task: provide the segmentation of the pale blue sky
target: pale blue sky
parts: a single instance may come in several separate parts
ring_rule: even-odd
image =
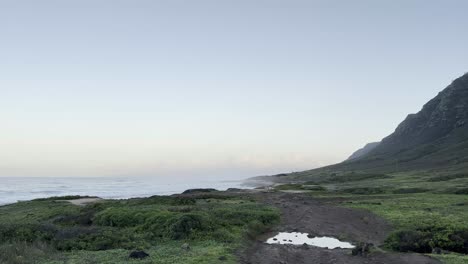
[[[468,71],[468,1],[296,1],[214,0],[160,1],[110,0],[42,1],[0,0],[0,176],[174,176],[193,177],[198,176],[243,177],[307,169],[340,161],[367,142],[379,140],[390,133],[407,114],[418,111],[422,105],[457,77]]]

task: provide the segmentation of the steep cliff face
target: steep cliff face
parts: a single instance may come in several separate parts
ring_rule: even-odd
[[[347,160],[342,163],[300,173],[298,175],[305,175],[318,174],[325,171],[353,171],[386,172],[417,170],[436,170],[443,171],[447,170],[467,172],[468,168],[468,73],[454,81],[434,98],[424,105],[421,111],[415,114],[410,114],[396,129],[392,134],[382,140],[382,142],[369,151],[365,152],[358,151],[358,157]]]
[[[441,145],[455,143],[468,139],[468,74],[457,79],[450,85],[425,105],[419,113],[409,115],[397,128],[394,133],[384,139],[380,145],[369,154],[372,155],[384,156],[394,154],[416,147],[426,144],[436,144]]]
[[[379,143],[373,143],[357,151],[347,160],[341,163],[316,169],[270,177],[269,181],[284,182],[307,180],[307,181],[322,180],[327,177],[334,177],[338,175],[364,175],[355,172],[363,173],[369,175],[387,174],[395,172],[416,171],[416,172],[427,171],[433,173],[463,175],[468,174],[468,73],[454,81],[434,98],[424,105],[421,111],[415,114],[411,114],[398,126],[394,132]]]

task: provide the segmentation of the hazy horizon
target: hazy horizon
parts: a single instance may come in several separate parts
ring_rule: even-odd
[[[303,170],[339,162],[367,143],[380,140],[391,133],[408,114],[418,112],[424,103],[468,70],[467,1],[461,1],[260,1],[80,1],[0,1],[0,118],[2,124],[0,142],[0,177],[116,176],[209,177],[237,178]]]

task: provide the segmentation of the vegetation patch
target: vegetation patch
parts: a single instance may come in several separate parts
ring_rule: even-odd
[[[357,173],[353,172],[351,173],[344,174],[342,175],[338,175],[334,174],[330,177],[325,179],[323,182],[327,183],[342,182],[340,183],[347,182],[362,181],[366,180],[379,179],[384,179],[391,178],[391,176],[384,174],[363,173]]]
[[[190,259],[198,260],[198,262],[185,261],[189,258],[180,257],[187,263],[214,263],[209,261],[222,256],[228,260],[234,260],[233,251],[240,246],[245,238],[254,237],[270,228],[279,222],[279,212],[275,209],[241,197],[226,197],[217,195],[208,197],[202,195],[193,197],[155,196],[147,198],[123,200],[110,200],[82,207],[57,201],[62,199],[44,199],[18,203],[0,207],[0,253],[8,251],[13,247],[21,252],[14,254],[22,256],[19,260],[12,254],[2,254],[1,263],[14,263],[28,259],[36,259],[36,263],[126,263],[129,250],[143,250],[160,255],[164,259],[158,259],[158,263],[174,263],[175,256],[168,256],[155,249],[165,245],[171,245],[177,248],[166,250],[179,253],[182,242],[192,245],[209,245],[213,254],[200,249],[199,253],[204,255],[198,256],[196,252],[190,251]],[[82,260],[89,258],[89,262],[74,262],[75,257]],[[17,263],[29,263],[26,261]]]
[[[364,195],[383,194],[387,192],[387,189],[380,187],[353,187],[351,188],[347,188],[339,190],[344,193],[354,194],[363,195]]]
[[[388,195],[384,198],[376,196],[359,197],[359,199],[353,200],[353,197],[347,197],[348,201],[344,204],[349,207],[367,209],[389,220],[393,225],[395,229],[393,233],[388,237],[385,243],[387,247],[395,251],[408,252],[431,253],[434,249],[439,248],[446,251],[468,254],[468,216],[468,196],[464,195],[434,194],[432,193],[413,193],[402,195]],[[350,199],[353,203],[348,203]]]
[[[446,264],[468,264],[468,255],[456,254],[442,254],[444,255],[436,254],[431,254],[430,256],[439,260],[443,263]]]
[[[411,188],[399,188],[392,191],[392,193],[397,194],[401,194],[418,193],[422,193],[430,191],[431,190],[424,188],[420,188],[415,187]]]
[[[304,184],[283,184],[275,186],[274,189],[277,190],[281,191],[282,190],[301,190],[318,191],[322,191],[326,190],[324,187],[316,184],[311,184],[308,183]]]
[[[458,173],[456,174],[452,174],[435,176],[428,179],[428,181],[433,182],[438,182],[454,180],[455,179],[468,178],[468,173]]]

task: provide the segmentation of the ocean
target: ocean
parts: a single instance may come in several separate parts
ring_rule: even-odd
[[[121,199],[139,197],[148,197],[154,195],[167,195],[180,193],[188,189],[197,188],[213,188],[219,190],[225,190],[229,188],[246,188],[243,184],[243,180],[185,179],[166,179],[146,177],[140,177],[112,178],[108,177],[92,178],[72,178],[32,177],[28,178],[20,177],[0,177],[0,205],[35,199],[55,196],[76,195],[82,195],[97,196],[102,198]]]

